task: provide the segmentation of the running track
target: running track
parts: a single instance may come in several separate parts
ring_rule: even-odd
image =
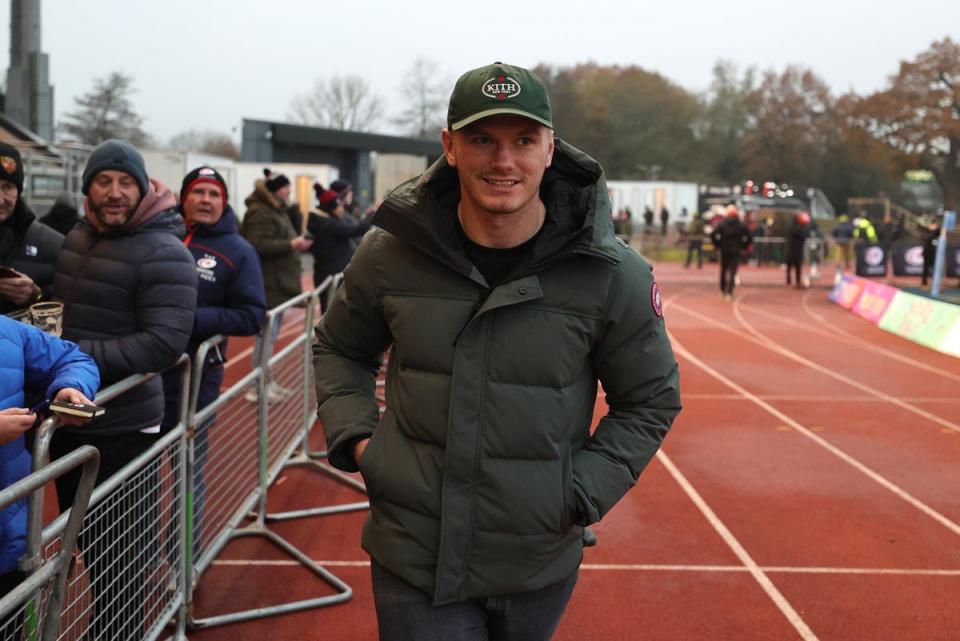
[[[681,370],[684,408],[663,449],[636,486],[596,529],[599,545],[586,552],[577,589],[556,637],[558,641],[757,641],[960,640],[960,394],[960,361],[888,334],[827,301],[825,287],[802,291],[783,288],[781,270],[746,268],[733,303],[718,294],[715,265],[693,272],[667,263],[655,269],[664,293],[668,326]],[[355,513],[273,524],[277,531],[351,584],[356,595],[346,604],[189,633],[192,640],[278,639],[361,641],[377,639],[366,556],[358,544],[363,515]],[[251,539],[232,543],[201,581],[195,609],[202,616],[325,594],[327,588],[271,548]],[[271,511],[358,500],[350,490],[310,470],[289,470],[270,491]],[[246,342],[233,341],[230,380],[247,367]],[[318,428],[314,446],[323,446]]]

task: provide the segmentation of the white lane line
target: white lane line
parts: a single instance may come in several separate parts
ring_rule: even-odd
[[[824,439],[774,407],[715,370],[692,354],[679,343],[674,336],[670,335],[674,350],[718,380],[750,400],[760,407],[831,453],[869,478],[956,534],[960,536],[960,525],[951,520],[907,492],[875,471]]]
[[[756,395],[761,399],[769,401],[790,401],[823,403],[846,402],[885,403],[889,399],[872,396],[833,396],[827,397],[817,396],[768,394],[766,395]],[[710,393],[684,393],[682,398],[696,400],[732,400],[743,401],[748,400],[736,394]],[[960,397],[949,398],[945,397],[899,397],[903,402],[941,404],[960,404]]]
[[[878,398],[882,399],[899,407],[949,429],[960,432],[960,425],[911,404],[898,399],[841,374],[835,372],[778,345],[773,341],[752,329],[739,312],[738,306],[739,300],[735,300],[733,306],[733,313],[738,320],[751,335],[745,333],[682,305],[674,305],[679,310],[701,320],[706,323],[722,329],[753,343],[782,355],[809,368],[840,381]]]
[[[761,571],[768,573],[835,575],[918,576],[949,577],[960,576],[960,570],[934,569],[868,568],[842,568],[828,567],[760,566]],[[672,564],[604,564],[582,563],[579,569],[593,571],[672,572],[743,573],[748,573],[750,569],[744,566]],[[257,559],[241,560],[216,560],[212,564],[227,567],[300,567],[300,562],[293,560],[265,560]],[[370,562],[362,560],[352,561],[315,559],[314,562],[322,566],[337,567],[369,567]]]
[[[821,316],[812,311],[807,303],[809,290],[803,299],[803,306],[806,313],[828,329],[820,329],[792,319],[766,311],[754,305],[742,305],[747,309],[758,314],[775,320],[782,324],[793,326],[826,338],[879,354],[903,363],[938,375],[960,383],[960,375],[924,362],[875,345],[863,339],[825,322]]]
[[[662,448],[656,456],[721,537],[798,633],[806,641],[818,640],[816,636],[766,574],[753,559],[686,478],[676,467]]]

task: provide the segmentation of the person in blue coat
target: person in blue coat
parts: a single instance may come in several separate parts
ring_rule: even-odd
[[[46,399],[89,405],[101,382],[94,359],[79,350],[76,344],[47,334],[30,326],[0,315],[0,489],[6,488],[30,473],[31,457],[25,446],[23,433],[35,423],[37,416],[24,406],[25,390],[46,393]],[[24,550],[27,525],[27,506],[24,498],[0,511],[0,597],[11,590],[24,578],[17,570],[18,561]],[[72,424],[81,424],[85,419],[63,415],[61,421]]]
[[[181,186],[179,210],[188,229],[184,242],[194,259],[198,276],[196,313],[187,351],[193,358],[200,343],[218,334],[229,336],[250,336],[258,333],[264,323],[266,312],[266,298],[263,278],[257,253],[251,244],[240,235],[235,213],[227,202],[228,194],[225,180],[214,168],[202,166],[186,174]],[[219,395],[223,377],[227,343],[223,342],[207,355],[200,384],[197,406],[198,411],[212,403]],[[194,501],[196,520],[199,524],[204,498],[203,470],[207,456],[207,435],[215,418],[211,417],[204,425],[198,427],[195,439],[195,492]],[[170,370],[164,374],[165,411],[161,431],[170,431],[179,421],[180,382],[178,370]]]

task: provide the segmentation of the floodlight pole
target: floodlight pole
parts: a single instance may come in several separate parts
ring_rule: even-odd
[[[947,243],[947,231],[953,228],[956,224],[956,212],[947,210],[944,214],[937,246],[932,283],[930,294],[936,298],[940,298],[942,276],[945,270],[945,266]]]

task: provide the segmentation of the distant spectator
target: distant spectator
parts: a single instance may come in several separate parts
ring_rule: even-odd
[[[941,224],[938,219],[934,218],[925,222],[922,228],[923,234],[923,265],[921,279],[922,286],[927,286],[928,279],[933,272],[935,264],[937,245],[941,231]]]
[[[661,235],[666,237],[668,229],[668,224],[670,216],[669,212],[666,206],[661,208],[660,215]]]
[[[807,212],[799,212],[795,217],[788,231],[785,260],[786,264],[786,284],[791,286],[791,272],[795,273],[795,285],[798,289],[803,287],[801,275],[804,253],[804,247],[811,230],[810,217]]]
[[[66,194],[61,194],[57,198],[53,206],[44,217],[40,218],[40,222],[66,236],[79,220],[77,208],[73,206],[70,197]]]
[[[847,215],[842,215],[838,217],[838,221],[831,233],[837,248],[837,261],[842,263],[844,270],[850,270],[851,246],[854,233],[854,227]]]
[[[697,257],[697,268],[702,269],[703,258],[702,255],[702,248],[704,236],[704,224],[702,215],[697,211],[685,230],[688,237],[688,249],[685,264],[685,268],[689,268],[692,261],[693,254],[696,253]]]
[[[643,216],[644,220],[644,233],[647,234],[651,233],[654,221],[654,212],[648,205],[644,210]]]
[[[300,254],[309,250],[314,242],[297,233],[286,210],[292,184],[284,174],[274,174],[264,168],[264,178],[256,181],[253,192],[246,199],[247,210],[242,223],[241,232],[254,248],[259,256],[268,310],[276,307],[302,292]],[[271,350],[279,332],[282,319],[282,314],[274,321],[268,343],[263,344],[258,334],[254,354],[255,366],[263,349]],[[268,386],[268,401],[277,402],[286,397],[286,392],[276,382],[271,381]],[[258,399],[252,389],[245,397],[253,403]]]
[[[0,280],[0,314],[5,314],[26,307],[48,295],[54,276],[54,266],[63,241],[63,235],[39,222],[22,197],[24,173],[20,152],[11,145],[0,143],[0,265],[11,268],[14,272],[7,272]]]
[[[740,218],[736,205],[730,204],[726,210],[726,218],[712,231],[711,240],[720,253],[720,290],[726,300],[731,300],[735,286],[737,273],[743,252],[749,245],[750,241],[749,231]]]
[[[328,277],[342,272],[352,257],[355,247],[353,240],[362,236],[370,229],[371,221],[369,217],[359,221],[346,211],[346,206],[350,204],[352,193],[352,186],[345,181],[338,180],[333,182],[328,190],[318,183],[314,185],[319,211],[311,212],[308,222],[308,229],[313,236],[314,243],[310,250],[314,257],[314,287],[318,287]],[[321,309],[326,310],[327,296],[320,296]]]

